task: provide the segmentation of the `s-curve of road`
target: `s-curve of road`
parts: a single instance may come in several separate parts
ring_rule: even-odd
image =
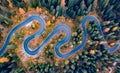
[[[66,32],[66,37],[60,41],[56,43],[55,47],[54,48],[56,55],[61,58],[66,58],[77,52],[79,50],[83,48],[86,43],[87,39],[86,23],[88,21],[93,21],[93,19],[98,26],[98,30],[100,35],[103,36],[104,39],[104,35],[101,29],[100,23],[96,17],[92,16],[86,16],[83,20],[81,24],[82,25],[83,35],[83,39],[81,44],[77,47],[70,51],[69,53],[63,54],[59,51],[59,48],[66,43],[70,41],[71,35],[71,31],[67,25],[63,24],[61,24],[55,27],[54,29],[47,37],[42,43],[39,47],[34,50],[31,50],[31,48],[29,48],[28,44],[30,41],[31,40],[35,38],[43,33],[45,29],[45,22],[43,18],[39,16],[35,15],[34,16],[30,16],[30,17],[19,24],[12,29],[9,33],[3,46],[0,50],[0,56],[6,49],[6,48],[9,43],[11,38],[12,38],[13,33],[15,32],[23,26],[34,20],[38,20],[40,23],[41,28],[40,29],[39,31],[31,35],[25,39],[23,43],[23,47],[27,54],[31,55],[35,55],[39,53],[40,53],[40,51],[44,48],[51,38],[53,38],[54,35],[60,30],[65,30]],[[120,40],[117,41],[117,42],[113,47],[109,48],[107,42],[103,45],[111,52],[114,52],[115,51],[119,48],[120,44]]]

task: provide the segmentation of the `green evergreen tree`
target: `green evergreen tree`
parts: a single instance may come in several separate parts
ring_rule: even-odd
[[[42,5],[40,1],[38,3],[39,8],[40,7],[42,7]]]
[[[50,14],[53,10],[54,8],[53,4],[50,8]]]
[[[66,8],[64,7],[63,6],[61,10],[62,10],[61,14],[62,12],[62,15],[66,14]]]
[[[91,11],[94,11],[94,2],[91,7]]]
[[[14,7],[19,7],[24,8],[25,7],[25,3],[21,0],[11,0],[12,3]]]
[[[8,24],[9,27],[13,22],[12,20],[6,17],[1,14],[0,15],[0,22],[5,22],[5,20]]]
[[[54,8],[51,13],[53,15],[55,15],[55,11],[56,12]]]
[[[92,9],[92,4],[90,4],[87,10],[89,13]]]
[[[3,38],[2,33],[2,29],[0,27],[0,42],[1,42]]]
[[[94,0],[84,0],[87,7],[91,6],[89,5],[92,4]]]
[[[7,8],[0,5],[0,9],[3,14],[7,14],[8,18],[9,17],[14,14],[14,12],[12,13],[13,12],[9,12],[11,11],[7,9]]]
[[[8,5],[9,5],[8,1],[6,0],[1,0],[2,6],[9,7]]]
[[[69,0],[68,3],[68,8],[70,8],[74,6],[74,1],[76,0]]]
[[[38,6],[39,2],[39,0],[33,1],[35,0],[29,0],[29,3],[30,7],[35,8]]]

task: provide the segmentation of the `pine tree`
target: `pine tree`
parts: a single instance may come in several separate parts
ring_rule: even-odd
[[[0,22],[4,22],[4,23],[8,24],[9,27],[11,23],[12,25],[13,21],[12,20],[6,17],[1,14],[0,15]]]
[[[56,8],[56,12],[55,16],[58,17],[60,13],[60,6],[57,6]]]
[[[3,38],[2,33],[2,29],[0,27],[0,42],[1,42]]]
[[[74,11],[71,17],[74,19],[76,18],[76,13]]]
[[[80,8],[77,13],[78,16],[83,16],[84,14],[84,10],[81,8]]]
[[[84,0],[87,7],[91,6],[89,5],[92,4],[94,0]]]
[[[73,9],[71,9],[68,13],[70,17],[72,17],[74,13]]]
[[[80,4],[80,9],[79,7],[80,11],[78,14],[82,16],[83,14],[84,16],[86,6],[85,5],[84,0],[82,0]]]
[[[66,8],[64,7],[60,10],[62,10],[62,14],[63,16],[66,12]]]
[[[98,5],[100,9],[101,11],[102,9],[102,4],[104,0],[98,0]]]
[[[54,8],[53,4],[50,8],[50,14],[53,10]]]
[[[9,5],[8,1],[6,0],[1,0],[2,6],[9,7],[8,5]]]
[[[53,9],[51,13],[53,15],[55,15],[55,9]]]
[[[35,0],[29,0],[29,3],[30,7],[35,8],[38,6],[39,2],[39,0],[33,1]]]
[[[6,14],[7,14],[8,17],[12,15],[12,13],[6,8],[0,5],[0,10]]]
[[[111,5],[115,4],[116,2],[116,0],[110,0],[109,3]]]
[[[80,14],[81,10],[79,9],[78,8],[77,15],[80,16],[81,12]]]
[[[90,4],[87,10],[89,12],[90,12],[92,8],[92,4]]]
[[[18,2],[18,7],[23,8],[27,5],[23,2]]]
[[[42,5],[40,1],[38,3],[39,8],[40,7],[42,7]]]
[[[80,4],[81,7],[79,7],[83,10],[86,8],[84,0],[82,0]]]
[[[43,7],[46,6],[45,0],[40,0]]]
[[[114,7],[114,5],[110,5],[112,6],[107,6],[105,9],[104,13],[105,15],[109,13]]]
[[[18,1],[16,0],[11,0],[11,1],[13,5],[13,6],[17,6],[18,8]]]
[[[68,3],[68,8],[70,8],[74,6],[74,0],[69,0]]]

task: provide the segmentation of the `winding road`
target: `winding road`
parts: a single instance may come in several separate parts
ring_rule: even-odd
[[[60,41],[56,43],[55,47],[54,48],[56,55],[61,58],[67,58],[78,51],[79,50],[83,48],[85,46],[87,39],[86,23],[88,21],[92,21],[93,19],[98,26],[98,30],[100,35],[104,37],[104,35],[101,29],[100,23],[96,17],[92,16],[86,16],[82,21],[82,22],[83,38],[82,43],[77,47],[70,51],[69,53],[63,54],[60,52],[59,48],[66,43],[70,41],[71,36],[71,32],[70,28],[66,25],[65,24],[61,24],[55,27],[54,29],[47,37],[42,43],[39,47],[34,50],[31,50],[31,48],[29,48],[28,44],[30,41],[31,40],[35,38],[43,33],[45,29],[45,22],[43,18],[39,16],[35,15],[34,16],[30,16],[29,18],[25,20],[21,23],[14,27],[9,33],[3,46],[0,50],[0,55],[2,55],[6,49],[7,45],[9,44],[10,40],[11,39],[14,32],[15,32],[23,26],[34,20],[38,20],[40,23],[41,28],[40,29],[39,31],[31,35],[25,39],[23,43],[23,47],[27,54],[28,53],[30,55],[35,55],[39,53],[40,53],[40,51],[44,48],[51,38],[53,38],[56,33],[60,30],[65,30],[66,32],[66,37]],[[120,40],[117,41],[117,42],[113,47],[109,48],[107,42],[103,45],[111,52],[111,53],[117,50],[120,46]]]

